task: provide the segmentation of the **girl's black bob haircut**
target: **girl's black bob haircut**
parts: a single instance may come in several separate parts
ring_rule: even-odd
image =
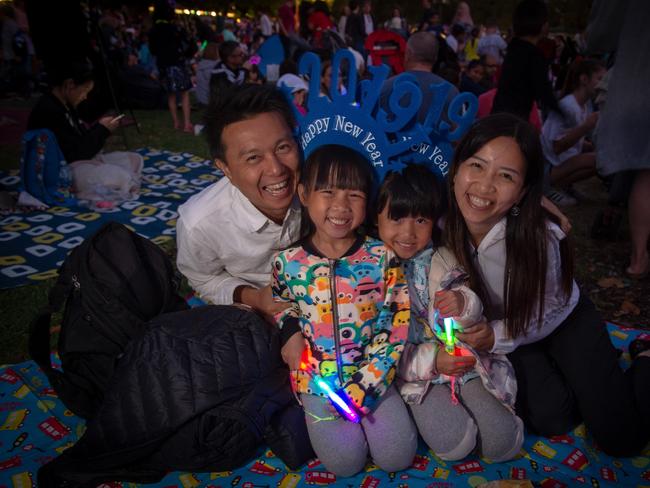
[[[315,150],[306,160],[301,172],[300,182],[304,187],[306,193],[319,190],[332,188],[363,191],[370,200],[372,194],[374,175],[369,161],[358,152],[352,149],[338,145],[325,145]]]
[[[377,213],[381,213],[386,207],[388,218],[395,220],[406,217],[423,217],[431,219],[436,222],[440,216],[444,215],[446,208],[446,199],[444,187],[434,173],[423,165],[410,164],[405,167],[401,173],[395,172],[389,173],[380,187],[377,199]]]

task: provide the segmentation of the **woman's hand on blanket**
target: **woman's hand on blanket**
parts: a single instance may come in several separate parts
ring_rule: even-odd
[[[494,332],[491,326],[485,321],[481,321],[468,328],[462,333],[458,331],[456,335],[458,339],[474,348],[476,351],[490,351],[494,345]]]
[[[303,352],[306,346],[305,340],[301,332],[295,332],[287,341],[281,350],[281,355],[284,361],[288,366],[290,370],[296,370],[300,369],[300,365]]]
[[[450,376],[461,376],[473,369],[476,359],[472,356],[454,356],[447,353],[444,348],[440,348],[436,356],[436,368],[438,373]]]
[[[462,315],[465,304],[465,300],[463,295],[460,291],[446,290],[441,290],[435,293],[434,305],[436,309],[438,309],[442,317],[453,317]]]

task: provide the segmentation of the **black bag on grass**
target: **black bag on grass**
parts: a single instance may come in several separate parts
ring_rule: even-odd
[[[167,255],[157,246],[118,223],[110,221],[71,252],[59,270],[59,278],[49,294],[49,304],[30,325],[29,353],[47,376],[51,384],[66,407],[79,416],[90,419],[103,401],[105,388],[112,375],[117,360],[132,337],[140,333],[149,320],[163,313],[183,310],[188,307],[178,293],[179,280]],[[58,342],[58,352],[62,362],[63,371],[52,368],[50,357],[50,322],[52,313],[59,311],[65,305]]]

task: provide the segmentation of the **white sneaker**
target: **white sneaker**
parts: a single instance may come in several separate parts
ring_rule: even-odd
[[[564,207],[573,206],[577,204],[577,200],[575,198],[560,190],[550,190],[545,193],[546,197],[556,205],[560,207]]]

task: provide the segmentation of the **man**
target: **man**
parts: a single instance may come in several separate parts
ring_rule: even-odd
[[[280,91],[271,87],[256,85],[246,85],[235,90],[211,105],[207,111],[205,132],[215,164],[224,172],[225,177],[191,198],[179,208],[179,219],[177,225],[177,267],[187,277],[190,284],[204,300],[217,304],[245,304],[267,317],[283,309],[283,305],[273,304],[270,285],[272,255],[297,240],[300,226],[300,208],[294,197],[297,184],[300,157],[297,145],[292,136],[293,119],[291,109]]]
[[[424,122],[432,102],[432,92],[430,88],[431,84],[449,84],[444,79],[432,72],[433,67],[437,60],[438,46],[438,42],[434,33],[430,32],[417,32],[410,37],[407,44],[404,61],[405,71],[415,77],[420,87],[423,94],[423,99],[417,117],[418,121]],[[386,81],[382,87],[382,106],[386,106],[387,102],[386,98],[392,89],[395,78],[394,76]],[[459,93],[455,87],[450,85],[447,94],[445,105],[443,109],[443,119],[447,120],[446,111],[449,102]]]
[[[239,43],[235,41],[224,41],[219,47],[219,56],[220,60],[214,66],[210,79],[210,97],[214,97],[222,94],[226,91],[233,85],[240,85],[244,83],[246,75],[246,71],[243,67],[244,61],[244,53]]]
[[[366,35],[365,32],[364,18],[360,10],[361,10],[357,1],[351,0],[349,3],[350,14],[348,17],[346,24],[346,38],[348,41],[348,45],[358,52],[363,53],[364,51],[364,44]]]
[[[363,14],[364,32],[366,37],[373,33],[375,29],[375,22],[374,17],[372,14],[372,5],[370,0],[365,0],[363,4],[362,10]]]
[[[523,0],[517,5],[513,14],[513,32],[515,37],[509,43],[499,79],[497,91],[491,113],[507,112],[515,114],[526,120],[529,116],[534,102],[541,102],[543,110],[552,110],[561,113],[548,74],[548,65],[537,45],[538,41],[548,33],[548,6],[540,0]]]
[[[484,76],[481,84],[487,91],[495,87],[497,82],[497,73],[499,69],[499,60],[491,54],[486,54],[481,56],[480,60],[482,65],[484,69]]]
[[[261,33],[266,39],[272,35],[273,35],[273,26],[268,14],[268,8],[264,7],[260,9],[259,24]]]
[[[458,24],[453,25],[451,30],[451,34],[446,37],[446,43],[452,50],[455,54],[459,55],[463,48],[465,39],[466,33],[463,27]]]
[[[294,4],[293,0],[287,0],[278,8],[278,14],[280,31],[283,35],[287,36],[292,35],[296,33],[295,26],[295,13]]]
[[[472,60],[467,66],[461,76],[460,91],[463,92],[468,92],[472,93],[478,97],[486,91],[486,88],[481,83],[484,77],[484,68],[479,60]]]

